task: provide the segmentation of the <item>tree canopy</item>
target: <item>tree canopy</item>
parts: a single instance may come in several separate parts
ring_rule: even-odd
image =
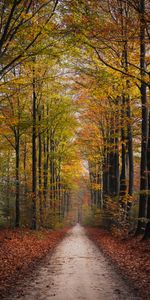
[[[91,220],[109,228],[114,227],[129,231],[134,230],[136,234],[143,233],[145,238],[150,237],[150,161],[149,157],[150,145],[149,80],[150,69],[149,28],[149,1],[143,0],[107,0],[103,1],[93,0],[86,1],[70,0],[57,1],[49,0],[14,0],[0,2],[0,77],[0,138],[1,142],[0,149],[1,173],[0,190],[1,197],[0,204],[1,208],[0,223],[4,226],[29,226],[35,229],[41,226],[48,227],[62,226],[65,222],[74,222],[80,219],[83,223]]]

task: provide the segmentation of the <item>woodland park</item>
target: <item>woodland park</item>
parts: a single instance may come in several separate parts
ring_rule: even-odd
[[[96,299],[107,300],[114,299],[150,299],[150,96],[150,0],[1,0],[0,5],[0,264],[2,268],[0,272],[0,291],[5,299],[16,300],[8,294],[18,282],[35,270],[37,264],[63,240],[71,230],[73,239],[85,230],[86,236],[96,244],[104,255],[118,268],[134,291],[134,298],[129,298],[127,294],[119,296],[125,288],[121,282],[121,288],[115,288],[116,298],[111,298],[111,287],[108,296],[85,296],[85,300]],[[75,294],[73,298],[60,298],[56,295],[55,300],[80,300]],[[35,300],[37,296],[22,298],[19,290],[20,300]],[[53,299],[55,293],[39,299]],[[93,244],[89,244],[85,236],[85,242],[92,249]]]

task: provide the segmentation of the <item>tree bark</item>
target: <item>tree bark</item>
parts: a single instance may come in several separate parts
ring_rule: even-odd
[[[19,128],[17,128],[16,133],[16,138],[15,136],[16,141],[15,144],[16,160],[16,176],[15,174],[16,180],[16,214],[15,227],[19,227],[20,225],[20,178],[19,174],[20,168],[20,143],[19,132]]]
[[[122,120],[121,137],[122,146],[121,149],[121,167],[120,184],[120,194],[121,198],[120,201],[122,204],[122,199],[126,194],[127,190],[126,177],[126,143],[125,128],[124,119],[125,113],[124,108],[126,103],[124,94],[122,97]]]
[[[114,127],[116,127],[115,120],[112,115],[111,122],[111,126],[112,126],[110,134],[110,152],[109,173],[109,178],[110,192],[110,196],[117,196],[119,192],[119,155],[118,142],[118,138],[116,135],[118,130]]]
[[[36,142],[36,116],[37,112],[36,95],[36,88],[35,75],[35,71],[33,66],[33,81],[32,85],[33,91],[33,97],[32,102],[33,100],[32,107],[32,111],[33,117],[32,115],[33,120],[32,131],[32,229],[34,229],[34,231],[37,227],[37,222],[36,209],[36,205],[37,187],[37,177],[36,170],[37,164],[36,149],[37,151]]]
[[[150,237],[150,111],[149,114],[149,131],[147,151],[147,164],[148,180],[148,195],[147,210],[147,217],[148,221],[146,225],[144,236],[144,239],[149,239]]]
[[[39,147],[38,152],[38,176],[39,178],[38,177],[39,189],[39,196],[40,212],[40,225],[43,225],[43,215],[42,198],[42,147],[41,132],[40,128],[41,118],[41,113],[39,110],[38,116],[39,114],[38,118],[39,116],[38,121],[39,121],[38,138],[38,149]]]
[[[109,194],[109,155],[108,151],[107,146],[104,146],[104,153],[103,168],[103,196],[104,198],[108,196]]]
[[[132,125],[130,123],[131,117],[131,113],[130,100],[128,96],[127,103],[128,106],[127,109],[128,124],[127,131],[127,142],[128,150],[129,168],[129,180],[128,191],[128,195],[132,197],[133,196],[134,186],[134,165],[133,148],[133,140],[132,129]],[[131,208],[132,204],[132,199],[127,202],[127,215],[129,215],[129,212]]]
[[[129,98],[128,100],[127,115],[129,124],[128,125],[127,139],[128,141],[128,149],[129,165],[129,182],[128,193],[131,197],[133,195],[134,181],[134,167],[133,150],[133,142],[132,131],[132,127],[130,123],[131,117],[131,111],[130,104],[129,100],[130,102]]]
[[[26,168],[27,164],[27,144],[26,137],[25,135],[24,148],[23,162],[24,174],[24,192],[26,198],[27,190],[27,172]]]
[[[50,194],[53,210],[54,208],[54,213],[56,208],[55,197],[55,173],[54,156],[54,152],[55,148],[54,141],[54,137],[53,130],[51,130],[50,139],[50,157],[51,155],[50,162]]]
[[[146,51],[145,44],[145,0],[140,0],[140,61],[141,83],[141,87],[140,91],[141,93],[142,115],[141,136],[141,155],[140,176],[140,188],[139,209],[139,213],[138,217],[139,219],[136,234],[140,234],[144,230],[145,224],[142,219],[143,218],[144,218],[146,213],[147,195],[147,149],[148,127],[148,111],[147,102],[146,85],[143,79],[144,79],[145,75],[145,55]]]

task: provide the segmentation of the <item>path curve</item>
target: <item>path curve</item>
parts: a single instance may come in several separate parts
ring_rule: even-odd
[[[77,224],[77,225],[70,230],[64,239],[57,247],[53,255],[47,258],[45,265],[40,267],[33,282],[28,283],[28,287],[26,287],[22,296],[14,298],[11,297],[12,300],[18,299],[19,300],[114,300],[129,300],[140,299],[134,296],[127,285],[116,272],[111,264],[103,255],[94,243],[86,236],[84,228]]]

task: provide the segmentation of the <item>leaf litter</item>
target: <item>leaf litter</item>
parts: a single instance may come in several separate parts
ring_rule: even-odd
[[[113,263],[121,272],[124,277],[126,277],[131,286],[136,290],[137,290],[141,298],[141,299],[148,300],[150,299],[150,240],[145,241],[140,238],[135,237],[131,237],[127,239],[123,239],[115,237],[105,230],[97,228],[93,228],[87,227],[86,230],[88,236],[91,240],[95,242],[105,255],[106,254],[110,259]]]
[[[27,276],[40,260],[46,256],[46,254],[51,252],[62,239],[65,235],[68,230],[67,228],[55,231],[51,230],[46,230],[34,231],[27,229],[4,229],[0,230],[0,298],[7,297],[7,294],[15,288],[18,283],[19,286],[20,280],[24,280],[24,276]]]

